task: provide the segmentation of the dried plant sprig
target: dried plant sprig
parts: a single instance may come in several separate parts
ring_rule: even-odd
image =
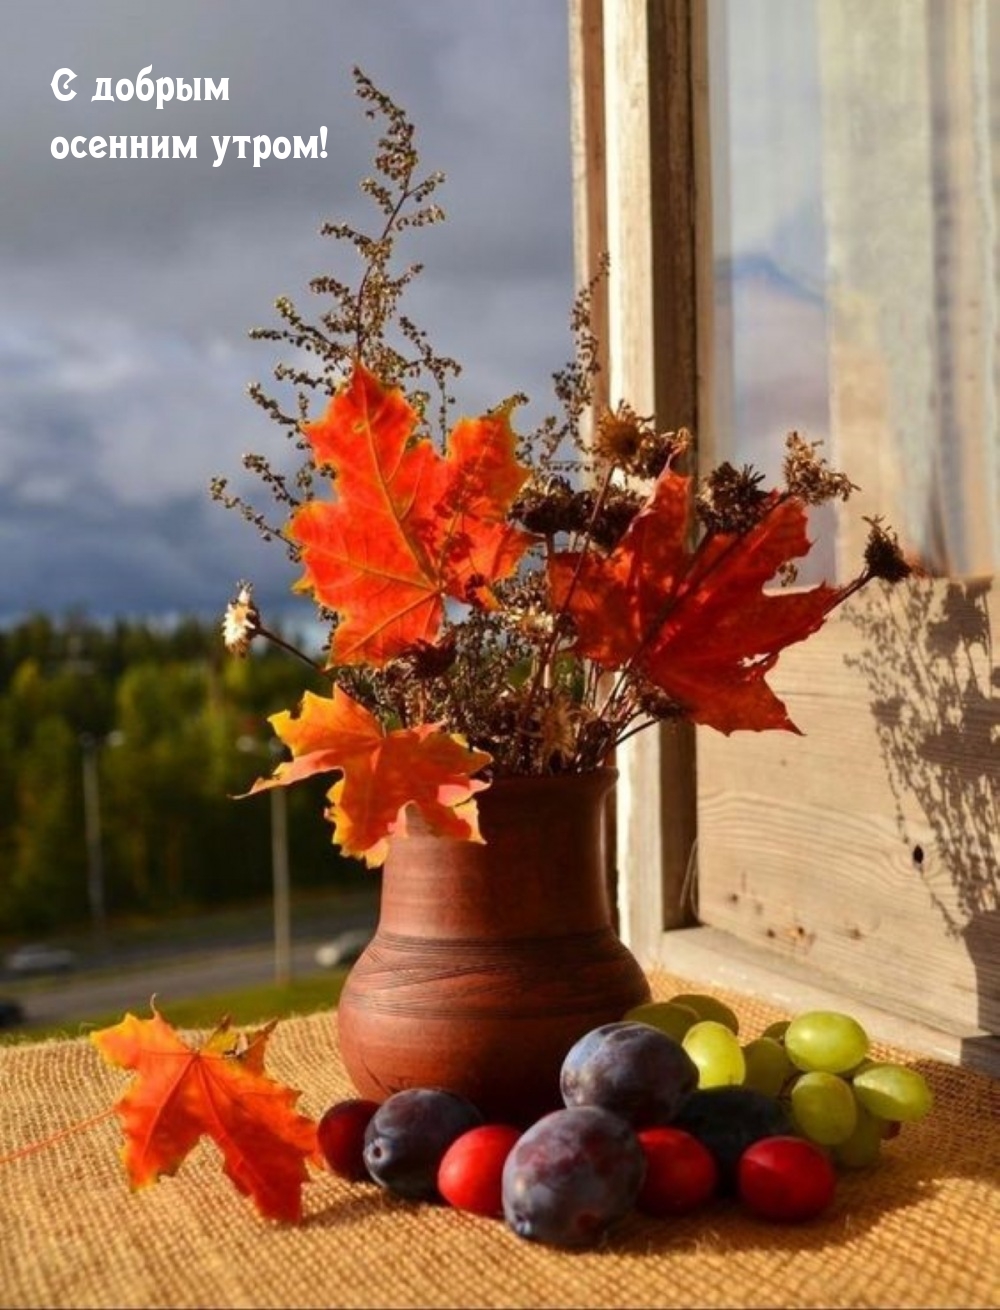
[[[545,416],[534,430],[521,439],[520,456],[528,462],[550,473],[562,472],[576,475],[591,468],[581,423],[593,406],[596,381],[601,371],[601,343],[593,327],[595,297],[609,273],[609,256],[604,252],[599,258],[596,272],[575,295],[570,309],[569,326],[572,348],[571,359],[552,374],[553,392],[559,412]]]
[[[290,413],[257,382],[248,387],[250,397],[283,431],[299,461],[291,472],[278,472],[267,456],[253,453],[244,456],[244,466],[261,480],[274,502],[286,512],[314,495],[317,473],[301,430],[316,392],[330,396],[358,359],[387,382],[402,385],[420,414],[426,417],[436,394],[438,431],[444,434],[453,402],[450,386],[461,370],[456,360],[433,351],[426,331],[400,309],[404,294],[422,270],[420,262],[397,263],[397,246],[405,233],[444,221],[444,211],[430,199],[445,178],[439,171],[420,176],[414,126],[405,113],[358,68],[354,69],[355,89],[369,118],[383,123],[374,158],[374,176],[363,178],[359,189],[373,201],[382,221],[371,233],[344,222],[325,222],[319,232],[352,248],[361,268],[356,282],[328,274],[313,278],[308,290],[333,302],[316,323],[309,320],[286,295],[274,302],[281,326],[252,329],[250,339],[278,344],[293,350],[303,362],[280,361],[272,370],[275,381],[295,387],[295,413]],[[298,561],[298,549],[244,496],[230,491],[226,478],[215,477],[209,486],[212,498],[240,512],[266,540],[281,539],[292,561]]]

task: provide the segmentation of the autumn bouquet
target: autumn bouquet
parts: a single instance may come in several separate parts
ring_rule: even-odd
[[[766,487],[758,472],[724,463],[697,479],[693,437],[685,430],[663,431],[624,401],[595,417],[592,402],[600,355],[589,312],[603,267],[571,307],[574,359],[553,378],[560,412],[527,433],[517,432],[518,393],[478,416],[452,422],[450,387],[459,365],[433,351],[424,332],[401,310],[400,299],[421,266],[395,266],[397,241],[410,229],[436,224],[444,216],[431,199],[442,175],[419,176],[412,123],[358,70],[355,84],[369,116],[383,121],[373,175],[361,184],[381,215],[373,234],[336,222],[322,231],[353,249],[361,268],[356,280],[322,276],[310,284],[331,306],[312,324],[285,298],[277,303],[281,326],[252,334],[293,349],[297,362],[279,364],[274,376],[298,391],[293,414],[256,385],[250,394],[288,434],[300,455],[297,468],[282,473],[261,455],[245,456],[286,514],[275,524],[217,479],[212,493],[282,543],[302,570],[294,590],[309,595],[331,636],[319,661],[327,686],[270,721],[290,754],[254,791],[332,772],[327,814],[341,850],[374,866],[384,861],[389,836],[405,832],[408,806],[417,806],[433,833],[478,840],[475,795],[499,776],[584,772],[601,767],[627,737],[661,721],[686,720],[722,731],[796,728],[765,679],[783,649],[817,631],[833,608],[873,578],[898,579],[908,571],[892,535],[874,520],[860,573],[845,585],[790,589],[797,560],[809,551],[809,507],[849,496],[853,485],[795,432],[788,437],[782,486]],[[250,584],[241,583],[223,621],[227,647],[241,655],[257,637],[288,644],[265,625]]]

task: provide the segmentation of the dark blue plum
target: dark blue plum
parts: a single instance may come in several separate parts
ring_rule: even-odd
[[[366,1169],[375,1182],[399,1195],[413,1199],[439,1200],[437,1181],[438,1166],[447,1148],[463,1133],[483,1123],[483,1116],[475,1105],[460,1095],[436,1088],[412,1088],[395,1093],[382,1103],[369,1121],[365,1134],[363,1156]]]
[[[642,1022],[623,1020],[602,1025],[585,1034],[571,1047],[562,1064],[560,1079],[561,1093],[566,1106],[593,1105],[609,1110],[627,1119],[636,1129],[670,1123],[682,1105],[697,1087],[699,1074],[697,1066],[680,1043],[659,1029]]]
[[[739,1160],[745,1150],[755,1142],[766,1137],[788,1135],[793,1131],[788,1113],[779,1101],[761,1092],[738,1086],[722,1086],[697,1090],[686,1101],[671,1125],[686,1131],[703,1143],[714,1157],[719,1171],[720,1192],[735,1192]]]
[[[605,1109],[587,1106],[555,1110],[537,1121],[518,1139],[507,1158],[502,1177],[503,1212],[507,1223],[519,1237],[554,1246],[576,1248],[593,1246],[633,1207],[647,1169],[643,1151],[635,1132],[627,1121]]]

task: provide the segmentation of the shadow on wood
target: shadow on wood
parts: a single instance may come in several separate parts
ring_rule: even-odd
[[[887,605],[881,597],[869,598],[851,608],[849,618],[864,637],[859,652],[845,656],[845,663],[863,673],[871,693],[871,709],[888,778],[897,806],[897,822],[902,839],[910,845],[914,868],[951,937],[962,940],[975,967],[979,1026],[988,1034],[1000,1034],[1000,667],[994,657],[989,606],[991,579],[938,584],[912,583]],[[907,818],[913,800],[932,831],[938,856],[931,868],[920,840],[910,840]]]

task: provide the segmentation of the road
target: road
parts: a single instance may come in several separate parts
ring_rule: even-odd
[[[155,994],[159,1008],[166,1010],[171,1002],[273,981],[276,958],[272,944],[216,948],[210,953],[188,955],[179,960],[133,965],[117,972],[94,975],[76,974],[42,986],[16,990],[29,1024],[73,1024],[97,1014],[129,1010],[140,1015],[147,1015],[151,997]],[[317,973],[314,952],[322,939],[294,944],[292,948],[292,973],[302,975]]]

